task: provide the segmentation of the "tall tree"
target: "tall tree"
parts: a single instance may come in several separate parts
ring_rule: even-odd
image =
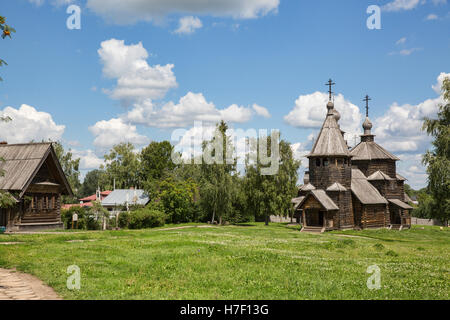
[[[264,218],[265,224],[268,226],[270,215],[275,214],[288,215],[290,207],[290,200],[296,195],[296,184],[298,177],[298,170],[300,165],[300,161],[294,159],[292,150],[288,142],[281,140],[278,145],[279,149],[279,155],[277,159],[273,158],[278,164],[278,170],[272,174],[263,174],[263,169],[269,167],[271,164],[263,164],[260,160],[260,155],[263,150],[260,150],[259,139],[251,142],[252,150],[258,156],[253,159],[247,158],[246,163],[246,175],[244,179],[245,188],[244,189],[247,195],[247,199],[248,209],[254,213],[256,222]],[[267,137],[267,154],[271,158],[272,146],[271,148],[272,141],[271,137]]]
[[[231,139],[227,134],[228,126],[223,120],[216,126],[216,133],[212,140],[203,142],[203,153],[211,155],[215,162],[211,163],[203,162],[201,166],[201,189],[200,193],[202,209],[206,212],[210,212],[212,223],[218,217],[220,225],[224,217],[231,214],[232,210],[233,194],[234,190],[233,181],[233,175],[236,174],[236,167],[237,159],[232,159],[233,147]]]
[[[14,33],[16,32],[15,29],[10,26],[6,24],[6,17],[2,16],[0,16],[0,28],[2,31],[2,39],[4,39],[7,37],[11,38],[11,34],[12,32]],[[7,64],[4,60],[3,61],[0,57],[0,66],[4,65],[8,65]],[[0,81],[4,80],[1,77],[0,76]]]
[[[141,168],[142,179],[145,181],[152,180],[159,180],[167,176],[175,167],[175,165],[172,160],[171,156],[173,149],[173,147],[169,141],[156,142],[154,141],[142,150],[140,154]]]
[[[79,197],[79,193],[81,185],[80,180],[80,172],[79,170],[80,158],[74,159],[72,153],[70,149],[66,152],[65,152],[64,148],[60,142],[53,143],[56,154],[61,165],[64,173],[71,187],[74,194],[74,198],[67,197],[63,197],[63,201],[66,202],[72,203],[76,202],[78,197]]]
[[[88,172],[85,177],[80,189],[80,197],[86,197],[95,194],[98,187],[99,187],[101,191],[102,191],[106,190],[106,186],[103,185],[102,181],[104,178],[105,172],[101,170],[97,169]]]
[[[116,188],[120,188],[127,189],[131,187],[138,187],[142,186],[142,181],[140,178],[140,163],[138,154],[135,151],[134,145],[130,143],[121,143],[114,146],[109,153],[104,156],[106,164],[105,167],[106,179],[108,182],[110,188],[114,183]],[[101,169],[103,169],[102,165]]]
[[[437,119],[424,118],[423,128],[428,134],[433,137],[432,145],[432,149],[427,151],[423,158],[423,163],[427,166],[428,180],[428,189],[434,201],[427,201],[434,208],[430,211],[432,217],[439,219],[447,224],[450,217],[450,78],[446,78],[443,82],[442,87],[443,96],[444,100],[444,104],[439,105],[439,111],[437,115]]]

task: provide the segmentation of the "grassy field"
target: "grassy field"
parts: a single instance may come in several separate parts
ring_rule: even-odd
[[[228,226],[188,225],[188,228],[167,230],[167,228],[135,231],[73,232],[66,234],[0,235],[0,242],[20,242],[20,244],[0,245],[0,267],[17,269],[35,275],[51,286],[63,297],[69,299],[449,299],[450,285],[450,231],[433,227],[415,228],[403,231],[375,230],[336,232],[319,235],[300,233],[298,229],[281,224],[272,224],[268,227],[258,223],[241,226]],[[81,290],[67,290],[66,285],[67,275],[66,270],[69,265],[78,265],[81,270]],[[369,275],[366,271],[367,267],[375,264],[381,269],[381,290],[369,290],[366,285]]]

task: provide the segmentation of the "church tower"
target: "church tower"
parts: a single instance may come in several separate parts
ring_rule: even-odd
[[[311,151],[307,156],[309,160],[309,183],[317,189],[324,190],[339,208],[338,212],[333,218],[335,227],[341,228],[352,227],[354,223],[351,196],[351,160],[352,156],[349,151],[348,145],[344,139],[343,134],[338,123],[340,116],[339,112],[334,108],[334,104],[332,100],[332,87],[333,83],[331,78],[327,84],[329,87],[329,100],[327,104],[327,114],[319,134]]]

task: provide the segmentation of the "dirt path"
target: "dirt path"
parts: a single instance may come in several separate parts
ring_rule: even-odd
[[[60,300],[61,298],[56,294],[54,290],[46,285],[40,280],[37,278],[28,274],[20,273],[13,269],[0,269],[0,300]]]

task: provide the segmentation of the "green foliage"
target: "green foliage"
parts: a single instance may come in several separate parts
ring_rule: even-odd
[[[0,190],[0,208],[10,208],[17,204],[13,197],[9,192],[7,192]]]
[[[170,223],[179,223],[196,221],[195,201],[197,192],[197,184],[191,179],[177,181],[172,178],[168,178],[160,183],[160,192],[157,200],[162,204],[164,211],[167,215],[167,221]]]
[[[442,89],[444,100],[444,104],[440,105],[437,119],[424,118],[423,128],[433,139],[432,144],[433,148],[427,151],[423,158],[423,163],[427,166],[428,180],[428,188],[433,200],[428,199],[427,203],[420,204],[421,207],[428,205],[431,207],[420,209],[424,212],[429,212],[431,218],[435,218],[448,223],[450,216],[450,78],[446,78],[443,82]]]
[[[164,225],[166,217],[164,213],[150,208],[142,208],[137,210],[129,212],[125,217],[127,220],[129,229],[138,229],[159,227]],[[119,214],[119,218],[123,213]],[[123,226],[123,221],[122,224]]]
[[[140,154],[141,172],[143,182],[144,181],[152,181],[159,180],[167,176],[175,167],[175,165],[172,160],[171,156],[173,149],[173,147],[169,141],[156,142],[154,141],[142,150]]]
[[[2,39],[5,39],[7,37],[11,38],[11,33],[15,33],[16,31],[15,29],[10,26],[6,24],[6,17],[2,16],[0,16],[0,30],[2,30],[2,36],[1,34]],[[8,65],[7,64],[4,60],[0,59],[0,66],[4,65]],[[1,77],[0,76],[0,81],[4,80]]]
[[[138,154],[135,153],[133,144],[129,143],[123,143],[113,146],[109,153],[104,156],[106,162],[105,169],[105,177],[102,177],[102,185],[108,189],[112,189],[115,179],[115,186],[119,189],[127,189],[131,187],[137,187],[142,186],[142,182],[140,178],[140,164]],[[100,169],[104,169],[102,165]]]
[[[86,197],[92,195],[96,193],[98,186],[103,191],[101,183],[102,181],[103,176],[105,173],[101,170],[96,169],[96,170],[89,171],[86,175],[82,184],[81,185],[79,192],[79,197],[81,198]]]
[[[72,229],[72,218],[74,213],[77,213],[78,217],[78,221],[76,229],[91,230],[100,230],[101,226],[98,220],[90,209],[85,208],[77,206],[74,206],[69,209],[61,211],[62,220],[66,229]]]

